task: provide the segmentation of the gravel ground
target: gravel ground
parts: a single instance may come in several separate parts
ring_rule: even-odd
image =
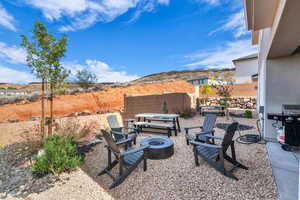
[[[264,144],[256,144],[246,145],[237,143],[236,147],[237,159],[245,165],[249,167],[248,171],[241,169],[236,170],[234,174],[241,180],[235,181],[222,175],[211,167],[206,162],[200,160],[200,166],[196,167],[195,165],[191,146],[187,146],[185,141],[184,132],[181,132],[177,137],[171,136],[175,144],[175,153],[171,158],[164,160],[148,160],[148,170],[143,172],[142,164],[119,186],[111,190],[107,187],[113,182],[107,175],[99,176],[95,175],[105,167],[107,162],[107,153],[103,143],[95,146],[93,151],[86,154],[86,161],[82,168],[67,174],[60,175],[60,181],[55,182],[51,187],[44,191],[31,194],[24,199],[29,200],[89,200],[124,199],[128,200],[143,199],[204,199],[245,199],[243,200],[252,199],[269,199],[267,200],[277,199],[276,188],[266,151]],[[180,120],[182,127],[202,124],[203,118],[198,116],[192,119],[184,120]],[[255,126],[256,119],[235,118],[242,124],[256,127]],[[217,123],[231,123],[224,118],[218,118]],[[224,131],[216,127],[216,134],[221,136]],[[241,133],[255,133],[256,129],[245,130]],[[143,134],[137,139],[140,140],[152,134]],[[5,199],[12,200],[18,199],[9,195]]]
[[[79,169],[69,174],[65,173],[60,176],[60,181],[56,182],[55,186],[47,190],[40,193],[34,193],[25,198],[19,198],[13,197],[9,195],[6,199],[9,200],[21,200],[19,199],[26,200],[113,200],[114,198],[112,197],[103,189],[95,182],[84,172],[80,169]]]
[[[249,170],[237,169],[234,173],[239,179],[239,181],[232,180],[222,175],[211,167],[206,162],[200,160],[200,166],[196,167],[195,164],[191,146],[187,146],[185,140],[183,130],[177,137],[171,136],[175,144],[175,152],[173,156],[166,160],[148,160],[148,170],[143,173],[142,164],[119,186],[109,191],[108,187],[113,181],[106,175],[98,177],[95,175],[105,167],[107,162],[107,154],[103,144],[98,145],[94,151],[87,155],[85,164],[82,169],[110,194],[116,199],[179,199],[242,199],[269,199],[267,200],[277,199],[276,188],[271,169],[267,156],[266,149],[264,144],[253,144],[249,145],[241,144],[236,144],[237,159],[249,168]],[[182,127],[202,124],[203,118],[198,116],[192,119],[186,120],[182,119],[180,120]],[[241,124],[257,127],[255,126],[256,119],[235,118]],[[225,118],[219,117],[216,123],[230,123]],[[256,127],[253,129],[240,132],[243,133],[257,133]],[[222,135],[224,131],[216,127],[216,135]],[[152,134],[143,134],[138,138],[140,140]]]

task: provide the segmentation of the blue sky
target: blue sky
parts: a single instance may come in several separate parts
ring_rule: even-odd
[[[68,50],[66,56],[62,61],[63,65],[75,74],[77,70],[86,69],[95,73],[99,82],[106,81],[128,81],[148,74],[174,70],[213,68],[224,68],[233,67],[231,61],[232,59],[252,53],[256,51],[256,47],[251,46],[250,33],[245,30],[242,0],[63,0],[0,0],[0,82],[26,83],[35,80],[25,63],[26,53],[20,46],[20,34],[28,35],[36,20],[42,21],[49,28],[50,32],[58,35],[63,33],[68,35],[69,41]]]

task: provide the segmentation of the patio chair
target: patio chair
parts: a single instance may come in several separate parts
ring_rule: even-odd
[[[131,139],[136,145],[136,138],[138,134],[138,129],[134,127],[132,127],[120,126],[116,115],[109,115],[108,117],[107,115],[107,120],[110,127],[112,136],[115,142],[119,142],[123,140],[128,138]],[[126,133],[124,133],[124,129],[125,131],[127,128],[128,132]]]
[[[194,155],[195,159],[196,166],[199,166],[199,163],[198,156],[200,156],[206,161],[214,168],[221,173],[226,176],[233,179],[238,180],[238,178],[234,176],[232,172],[238,167],[243,169],[248,170],[248,168],[240,163],[236,160],[236,156],[233,138],[238,126],[238,122],[233,122],[235,123],[230,124],[227,129],[225,134],[224,137],[219,137],[210,135],[206,135],[205,137],[217,139],[222,141],[221,145],[214,144],[210,144],[196,141],[190,141],[190,142],[193,146]],[[230,162],[230,163],[234,165],[232,169],[230,170],[226,170],[224,164],[225,159],[226,160]],[[231,157],[226,153],[229,147],[231,148]]]
[[[126,150],[122,152],[119,146],[120,143],[115,143],[111,135],[108,131],[102,130],[101,129],[104,139],[105,139],[107,143],[106,147],[108,151],[108,163],[107,167],[98,174],[98,176],[105,174],[109,175],[113,180],[113,183],[109,186],[109,190],[121,184],[130,174],[138,165],[141,161],[144,161],[144,164],[143,168],[145,172],[147,169],[147,159],[144,153],[144,149],[145,149],[149,146],[131,147]],[[111,171],[118,163],[119,165],[119,172],[117,176],[114,176],[111,172]],[[113,153],[116,159],[112,161],[112,157],[111,154]],[[129,141],[127,138],[127,141],[125,140],[122,142],[125,143]]]
[[[208,134],[213,136],[214,134],[214,130],[215,124],[217,117],[217,115],[213,114],[207,114],[205,117],[203,124],[203,126],[199,126],[185,127],[186,135],[186,141],[188,146],[190,140],[195,140],[201,142],[208,142],[208,138],[204,136]],[[195,136],[190,134],[189,135],[189,130],[191,130],[192,129],[199,129],[202,131],[197,133],[196,134]],[[214,139],[212,139],[212,143],[214,143]]]

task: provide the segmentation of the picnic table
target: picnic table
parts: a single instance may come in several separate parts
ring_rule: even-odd
[[[218,115],[225,116],[225,107],[223,106],[213,105],[215,106],[201,106],[200,109],[200,114],[203,116],[207,114],[214,114]]]
[[[144,128],[158,129],[167,130],[168,137],[169,135],[170,137],[172,129],[175,133],[176,136],[178,131],[180,132],[181,130],[179,122],[179,115],[177,114],[170,114],[150,113],[141,113],[134,116],[137,118],[137,123],[136,121],[135,125],[140,128],[141,132]],[[154,132],[152,131],[146,131],[149,132]],[[161,122],[163,123],[158,123]]]

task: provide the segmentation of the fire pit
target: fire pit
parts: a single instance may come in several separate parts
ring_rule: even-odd
[[[159,136],[152,136],[144,139],[139,143],[142,145],[149,145],[149,148],[146,149],[146,152],[145,152],[148,159],[158,160],[159,159],[165,159],[171,157],[174,153],[174,144],[172,140],[168,138]]]

